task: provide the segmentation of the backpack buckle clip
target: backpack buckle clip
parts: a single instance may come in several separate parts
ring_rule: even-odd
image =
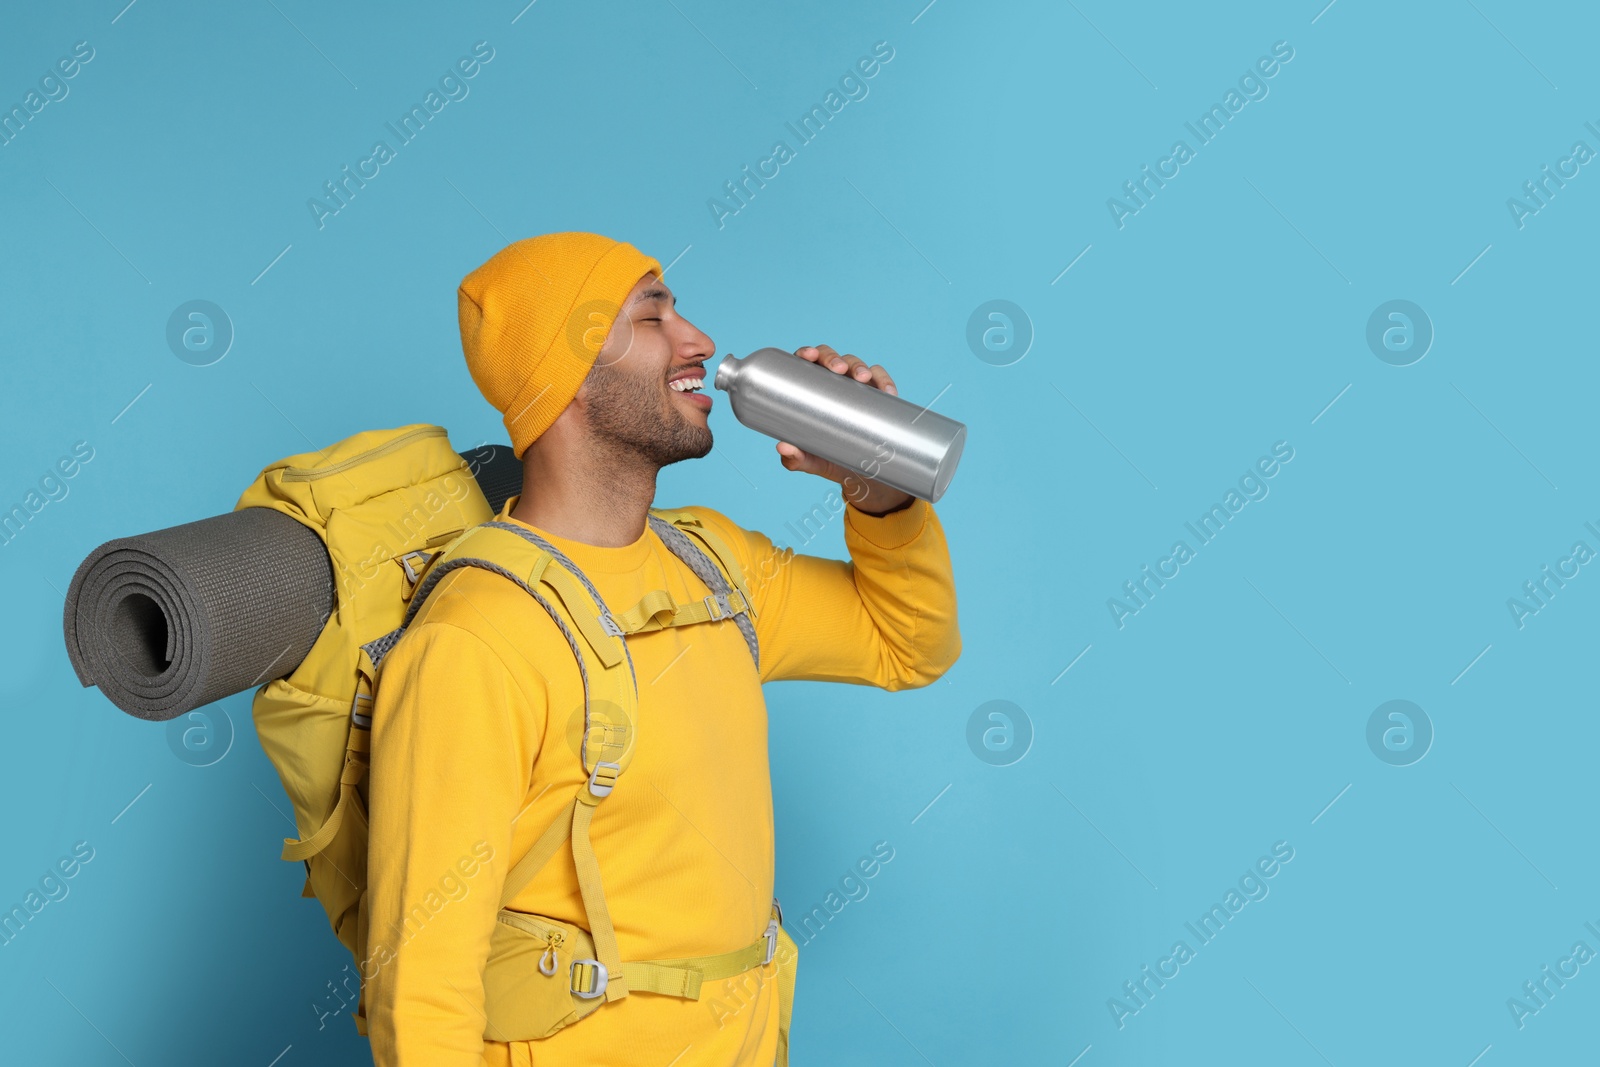
[[[364,647],[359,653],[361,662],[357,670],[356,684],[349,715],[350,721],[355,728],[370,730],[374,706],[373,683],[372,677],[376,670],[369,672],[370,654]]]
[[[710,615],[709,621],[721,621],[731,617],[736,614],[727,594],[711,594],[702,598]]]
[[[603,963],[595,959],[577,959],[572,961],[570,972],[571,977],[570,990],[573,995],[583,999],[594,999],[604,995],[608,982],[608,971]],[[592,975],[594,980],[593,988],[584,988],[581,983],[584,975]]]
[[[609,795],[612,791],[621,771],[621,767],[619,763],[605,761],[598,761],[590,775],[588,785],[589,792],[596,797],[604,797]],[[602,768],[606,772],[602,778]]]
[[[763,966],[770,963],[776,955],[778,922],[775,918],[770,920],[764,935],[767,944],[765,957],[763,961]]]
[[[421,571],[434,557],[436,553],[419,550],[414,550],[401,556],[398,560],[409,583],[414,586],[420,577]],[[418,562],[413,566],[413,558],[417,558]]]

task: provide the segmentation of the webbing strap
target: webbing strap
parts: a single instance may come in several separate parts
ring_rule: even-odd
[[[560,596],[572,620],[583,634],[590,647],[607,669],[622,661],[621,641],[608,633],[592,603],[586,605],[581,586],[564,567],[547,567],[541,579]]]
[[[703,542],[710,554],[719,560],[727,570],[734,587],[742,591],[746,589],[745,579],[737,558],[718,534],[697,519],[688,522],[677,524],[679,529]],[[755,613],[752,608],[752,618]]]
[[[634,608],[616,615],[615,620],[625,635],[653,631],[665,628],[726,619],[748,610],[744,594],[737,590],[727,594],[715,594],[687,603],[677,603],[667,590],[658,589],[646,594]]]
[[[715,596],[729,596],[736,588],[744,594],[742,575],[736,560],[721,541],[690,516],[679,513],[652,511],[649,520],[662,542],[701,579]],[[751,598],[745,594],[746,611],[732,617],[744,637],[758,672],[760,668],[758,639],[753,620],[755,613]],[[696,537],[705,543],[710,553],[694,542]],[[685,530],[694,531],[693,539]],[[713,556],[722,563],[713,562]],[[735,580],[729,583],[730,574]]]
[[[347,810],[356,795],[356,788],[367,772],[370,735],[366,729],[352,727],[349,732],[343,770],[341,774],[339,796],[335,806],[325,823],[314,834],[302,839],[285,838],[281,858],[286,861],[296,862],[307,860],[325,850],[337,834]]]
[[[791,1025],[798,958],[791,941],[791,953],[788,959],[784,959],[781,952],[775,957],[778,963],[779,977],[778,999],[779,1003],[779,1032],[778,1047],[774,1067],[789,1067],[789,1037]]]
[[[595,586],[576,564],[549,541],[523,526],[495,519],[482,524],[483,527],[506,530],[537,546],[551,555],[560,566],[556,570],[572,576],[587,592],[599,614],[597,619],[586,620],[579,599],[569,594],[565,587],[555,586],[559,595],[583,627],[585,634],[608,668],[614,665],[615,659],[610,645],[603,642],[596,643],[594,631],[604,634],[614,634],[613,623],[609,609]],[[620,645],[632,671],[632,663],[624,642],[618,641]]]
[[[524,855],[507,874],[502,890],[501,907],[505,908],[518,895],[570,837],[572,825],[571,817],[567,809],[563,808]]]
[[[711,589],[711,596],[680,605],[663,589],[646,595],[632,611],[614,617],[582,571],[543,538],[512,524],[492,521],[481,526],[510,532],[544,550],[531,575],[514,574],[484,559],[456,558],[429,568],[407,614],[406,624],[440,578],[453,565],[478,565],[494,570],[516,582],[544,606],[571,645],[583,676],[585,696],[585,770],[591,730],[590,679],[580,647],[561,616],[569,618],[604,667],[608,683],[611,670],[626,660],[630,677],[621,683],[626,691],[634,668],[623,636],[667,627],[732,618],[737,622],[759,667],[759,660],[752,620],[755,614],[737,559],[716,534],[680,513],[655,513],[651,521],[666,544]],[[704,981],[731,977],[764,964],[775,950],[776,922],[753,946],[716,956],[622,963],[589,832],[595,806],[610,789],[594,789],[603,769],[608,787],[625,763],[625,753],[614,763],[597,763],[589,784],[581,787],[569,810],[564,807],[511,869],[503,882],[501,908],[505,908],[565,844],[570,846],[595,954],[608,973],[604,995],[608,1002],[626,997],[632,989],[698,999]],[[364,752],[352,778],[328,824],[311,841],[293,844],[321,847],[336,834],[348,796],[365,771]],[[560,614],[531,587],[540,583],[558,596],[568,611]],[[629,718],[621,727],[630,728],[634,693],[619,690],[616,695]],[[591,976],[579,982],[581,989],[597,984]],[[385,640],[392,645],[405,624]],[[662,517],[684,520],[682,529]],[[786,1017],[779,1042],[786,1046]],[[553,558],[560,566],[545,566]],[[596,611],[585,610],[591,600]]]
[[[764,964],[772,946],[766,933],[748,947],[717,955],[669,960],[629,962],[623,965],[631,992],[648,992],[696,1000],[700,998],[703,983],[731,978]]]
[[[584,790],[574,805],[571,826],[572,852],[591,937],[599,960],[606,968],[610,976],[604,995],[607,1002],[627,997],[629,990],[628,983],[623,973],[613,925],[604,899],[598,863],[593,851],[588,832],[595,806],[584,799],[591,795]]]
[[[592,802],[583,799],[592,796],[586,783],[569,809],[562,809],[522,858],[508,873],[502,889],[500,907],[504,910],[563,845],[570,842],[590,933],[599,960],[605,967],[609,976],[604,995],[609,1002],[628,995],[630,982],[624,978],[612,922],[605,902],[598,864],[587,832],[598,797]]]

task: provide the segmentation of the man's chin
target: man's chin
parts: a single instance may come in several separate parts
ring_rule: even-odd
[[[711,453],[713,446],[713,436],[709,426],[696,426],[686,421],[679,424],[677,432],[657,439],[657,459],[662,467],[686,460],[703,458]]]
[[[712,434],[709,428],[705,428],[702,434],[698,435],[699,442],[690,444],[684,449],[684,453],[680,458],[685,460],[703,458],[711,453],[714,444]]]

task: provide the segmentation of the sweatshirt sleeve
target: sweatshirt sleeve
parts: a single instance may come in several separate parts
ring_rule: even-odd
[[[426,1063],[433,1067],[480,1067],[483,1047],[482,974],[510,856],[512,824],[527,793],[538,742],[527,695],[496,652],[474,633],[450,623],[426,621],[407,634],[384,662],[374,706],[369,799],[368,937],[363,965],[369,1038],[376,1067]]]
[[[892,691],[925,686],[940,678],[958,659],[961,649],[952,565],[942,527],[930,503],[919,498],[900,511],[875,517],[844,503],[844,541],[851,560],[843,561],[777,549],[764,533],[742,529],[711,508],[690,508],[729,540],[740,559],[756,607],[762,681],[815,680],[871,685]]]

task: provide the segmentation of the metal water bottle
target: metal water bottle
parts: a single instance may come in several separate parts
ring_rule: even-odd
[[[716,371],[713,386],[728,393],[734,415],[743,425],[929,502],[937,502],[953,477],[965,444],[966,425],[790,352],[769,346],[741,359],[726,355]]]

